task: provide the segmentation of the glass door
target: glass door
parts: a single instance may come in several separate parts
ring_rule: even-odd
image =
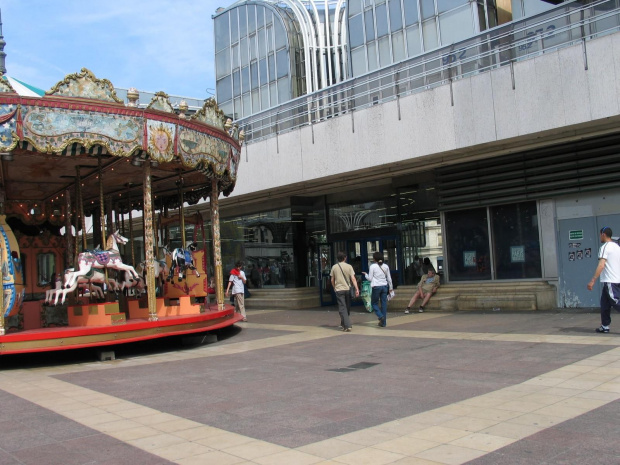
[[[336,304],[336,298],[331,283],[330,273],[332,265],[335,263],[334,256],[333,245],[329,243],[318,244],[319,272],[319,281],[318,285],[320,296],[320,300],[321,306],[330,306]]]

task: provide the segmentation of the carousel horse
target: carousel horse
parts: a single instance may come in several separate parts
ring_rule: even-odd
[[[145,288],[145,280],[140,276],[136,279],[132,279],[128,271],[119,272],[119,274],[117,277],[117,287],[113,290],[117,293],[122,292],[126,295],[135,295],[136,291],[139,296]]]
[[[166,281],[171,281],[173,277],[175,269],[178,274],[178,282],[182,281],[184,277],[183,272],[187,269],[194,270],[197,277],[201,277],[194,264],[192,252],[197,251],[197,242],[192,242],[186,249],[180,248],[176,248],[171,251],[166,246],[162,247],[165,254],[171,256],[171,263],[170,272]]]
[[[50,303],[54,296],[56,291],[62,289],[63,282],[62,277],[58,274],[57,276],[54,272],[55,278],[53,279],[55,288],[51,288],[45,292],[45,298],[44,303],[46,304]]]
[[[154,273],[155,279],[161,278],[165,280],[168,276],[169,270],[165,260],[156,259],[154,262]],[[139,263],[135,270],[144,278],[146,278],[146,261],[142,261],[144,262]]]
[[[105,251],[90,250],[80,253],[78,257],[78,262],[79,270],[73,273],[67,280],[65,284],[66,289],[72,285],[78,277],[86,275],[92,268],[106,268],[127,271],[131,274],[130,279],[138,279],[139,275],[131,265],[125,265],[122,261],[118,247],[118,243],[124,244],[128,243],[128,239],[121,235],[117,230],[108,237]]]
[[[169,275],[169,270],[165,260],[154,259],[154,275],[156,284],[159,289],[162,289],[165,282]],[[144,283],[146,283],[146,261],[142,261],[144,262],[139,263],[136,269],[143,279]]]
[[[60,300],[60,305],[63,305],[65,301],[66,295],[78,288],[82,290],[88,289],[91,295],[95,295],[97,298],[104,299],[103,289],[95,284],[103,284],[105,281],[105,274],[100,271],[92,268],[87,274],[76,278],[72,285],[68,288],[61,288],[54,291],[54,305],[58,305]],[[65,281],[67,282],[76,273],[71,267],[65,271]],[[50,296],[50,304],[52,298]]]

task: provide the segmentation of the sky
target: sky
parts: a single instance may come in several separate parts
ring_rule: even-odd
[[[116,87],[125,88],[134,87],[139,90],[152,92],[163,91],[169,95],[205,99],[215,94],[213,22],[212,17],[218,7],[229,7],[236,0],[0,0],[3,36],[6,43],[5,48],[7,75],[47,91],[67,75],[79,72],[84,67],[92,71],[96,77],[108,79]]]

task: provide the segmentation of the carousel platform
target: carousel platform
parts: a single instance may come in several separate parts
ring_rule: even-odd
[[[179,335],[184,335],[215,330],[230,326],[241,320],[241,314],[235,313],[233,305],[225,305],[223,309],[218,309],[216,305],[211,306],[194,303],[190,297],[177,299],[158,299],[157,311],[158,321],[148,321],[148,311],[139,300],[129,301],[129,313],[120,312],[117,303],[80,305],[68,306],[67,311],[69,325],[65,326],[44,327],[11,332],[0,337],[0,355],[39,352],[107,346]]]

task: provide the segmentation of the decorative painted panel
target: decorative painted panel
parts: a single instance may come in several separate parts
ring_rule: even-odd
[[[16,128],[16,122],[17,106],[12,104],[6,104],[4,105],[0,105],[0,149],[6,151],[10,151],[17,145],[18,141],[17,135],[15,134]]]
[[[203,133],[184,128],[179,133],[178,151],[184,164],[189,167],[194,168],[200,164],[211,166],[214,172],[219,175],[223,174],[228,166],[228,156],[231,149],[229,144],[219,139]]]
[[[173,161],[174,156],[174,141],[176,134],[176,125],[174,124],[151,120],[147,120],[147,129],[148,151],[152,159],[160,163]]]
[[[57,108],[37,107],[24,107],[23,116],[23,124],[24,136],[37,150],[49,153],[59,153],[69,145],[77,142],[88,148],[96,144],[104,145],[109,153],[119,156],[128,156],[136,149],[142,146],[143,118],[127,117],[121,115],[109,114],[93,111],[76,111]]]

